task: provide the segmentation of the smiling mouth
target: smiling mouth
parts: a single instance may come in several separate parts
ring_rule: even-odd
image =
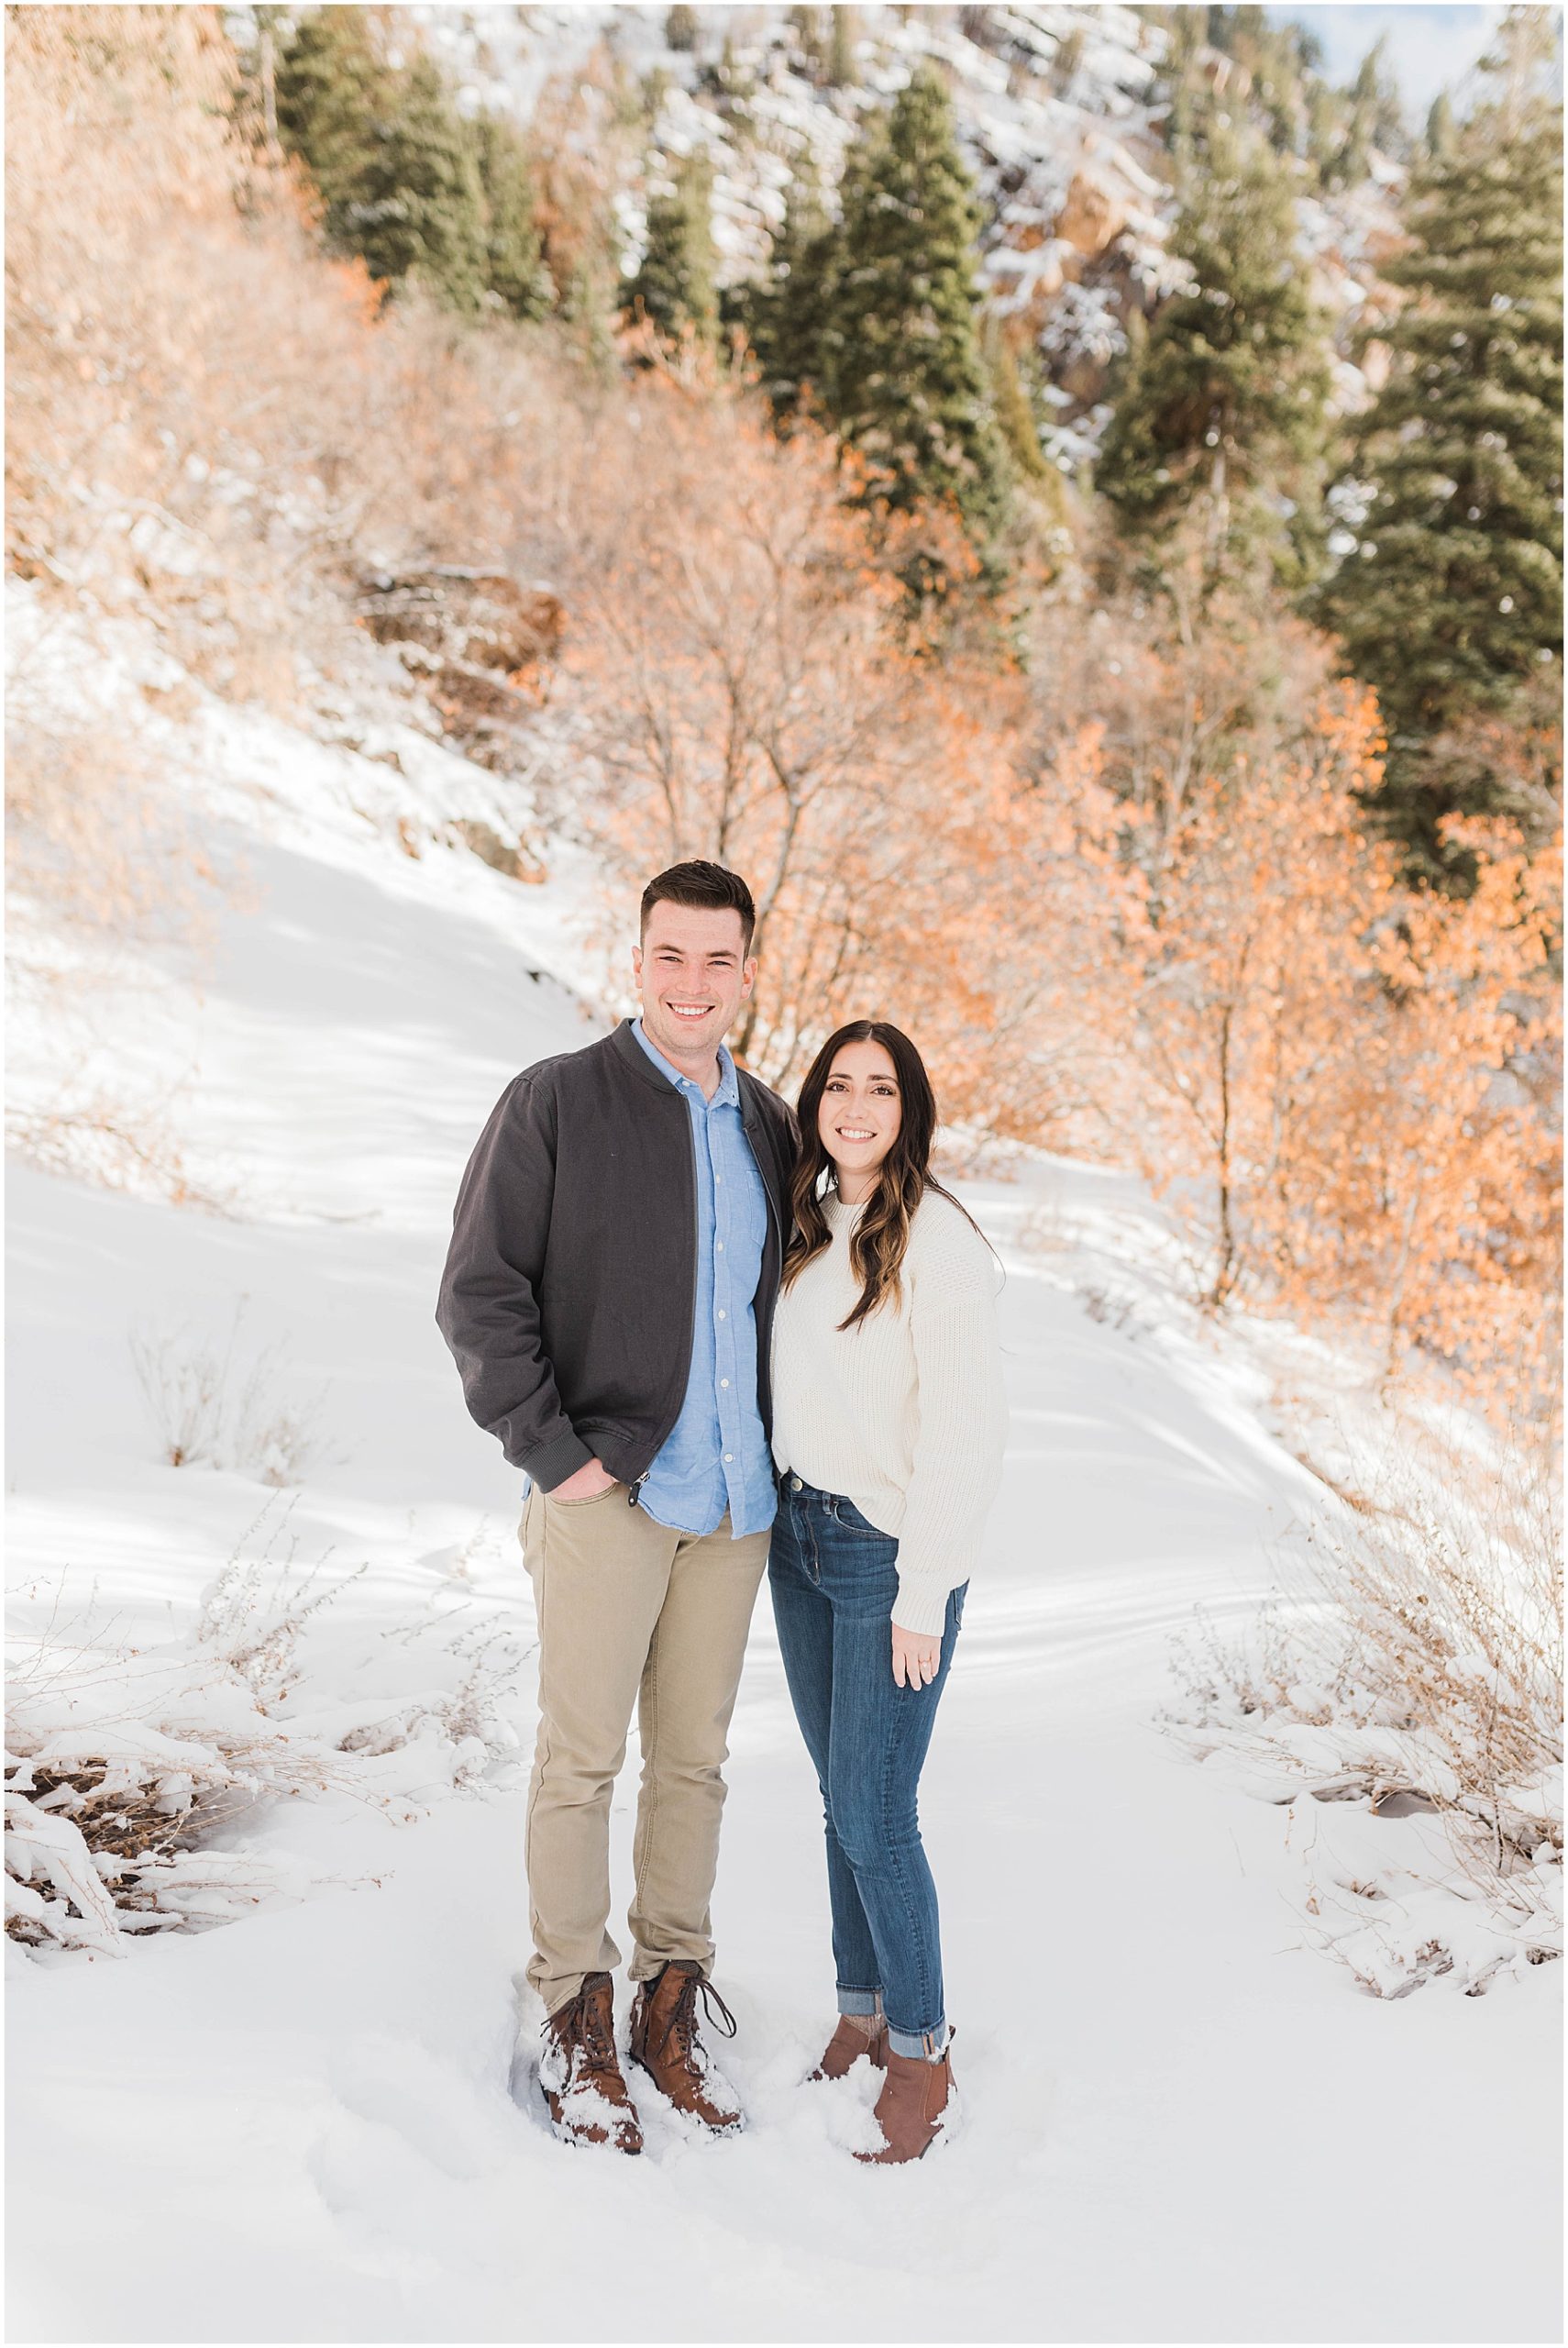
[[[693,1022],[710,1015],[714,1006],[711,1004],[687,1004],[666,1000],[665,1007],[674,1017],[690,1022]]]
[[[841,1126],[834,1129],[839,1139],[851,1143],[870,1142],[878,1137],[873,1130]]]

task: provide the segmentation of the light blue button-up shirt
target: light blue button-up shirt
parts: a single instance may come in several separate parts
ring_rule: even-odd
[[[766,1190],[742,1122],[738,1080],[732,1057],[722,1046],[718,1054],[720,1081],[711,1101],[650,1043],[638,1019],[632,1030],[649,1059],[686,1098],[691,1127],[697,1200],[697,1275],[691,1360],[686,1394],[679,1419],[656,1456],[639,1493],[640,1503],[657,1521],[680,1532],[702,1535],[715,1532],[728,1510],[733,1538],[761,1532],[772,1523],[777,1504],[772,1462],[758,1405],[756,1332],[754,1300],[759,1281],[768,1212]]]

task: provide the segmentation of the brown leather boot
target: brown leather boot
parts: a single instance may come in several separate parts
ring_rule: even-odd
[[[610,2144],[622,2153],[635,2154],[643,2151],[643,2137],[635,2110],[621,2070],[613,2035],[613,1983],[607,1971],[587,1975],[576,1998],[549,2017],[544,2027],[539,2082],[557,2137],[570,2144]]]
[[[886,2055],[887,2077],[874,2110],[885,2141],[881,2151],[855,2154],[859,2161],[876,2165],[900,2164],[922,2157],[942,2133],[953,2085],[950,2060],[946,2053],[937,2061],[903,2057],[889,2047]]]
[[[842,2015],[818,2066],[809,2077],[811,2082],[840,2078],[847,2075],[858,2059],[867,2058],[875,2066],[885,2069],[887,2061],[887,2024],[884,2015],[875,2017],[877,2027],[869,2035],[852,2019]]]
[[[735,2033],[735,2019],[693,1960],[671,1960],[653,1980],[639,1984],[633,2004],[630,2035],[631,2058],[644,2069],[677,2110],[693,2117],[716,2134],[734,2134],[744,2126],[744,2116],[735,2092],[712,2061],[699,2033],[697,2001],[701,1994],[706,2018],[732,2039]]]

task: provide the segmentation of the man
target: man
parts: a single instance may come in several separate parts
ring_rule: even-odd
[[[794,1123],[785,1103],[734,1062],[722,1041],[755,986],[754,903],[745,880],[716,864],[693,860],[665,870],[646,888],[633,963],[642,1014],[587,1048],[537,1063],[508,1086],[477,1144],[460,1190],[436,1318],[460,1368],[469,1409],[529,1478],[521,1535],[538,1613],[540,1723],[525,1839],[535,1951],[527,1974],[547,2009],[540,2081],[558,2136],[638,2153],[642,2132],[614,2048],[608,1849],[609,1804],[636,1704],[644,1759],[634,1846],[632,2057],[678,2108],[719,2134],[739,2128],[741,2109],[702,2043],[696,2005],[733,2036],[734,2018],[708,1985],[713,1955],[709,1907],[717,1858],[726,1736],[777,1500],[769,1448],[768,1344],[789,1217]]]

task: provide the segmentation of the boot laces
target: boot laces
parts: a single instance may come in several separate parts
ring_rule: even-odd
[[[694,1972],[684,1974],[679,1989],[663,2030],[657,2050],[661,2058],[668,2050],[673,2041],[677,2054],[684,2060],[691,2055],[698,2023],[697,2002],[700,1992],[706,2021],[731,2040],[736,2035],[737,2021],[723,1998],[701,1975]]]
[[[571,2005],[558,2033],[573,2062],[572,2067],[585,2073],[604,2072],[619,2068],[613,2033],[600,2006],[584,1988]]]

